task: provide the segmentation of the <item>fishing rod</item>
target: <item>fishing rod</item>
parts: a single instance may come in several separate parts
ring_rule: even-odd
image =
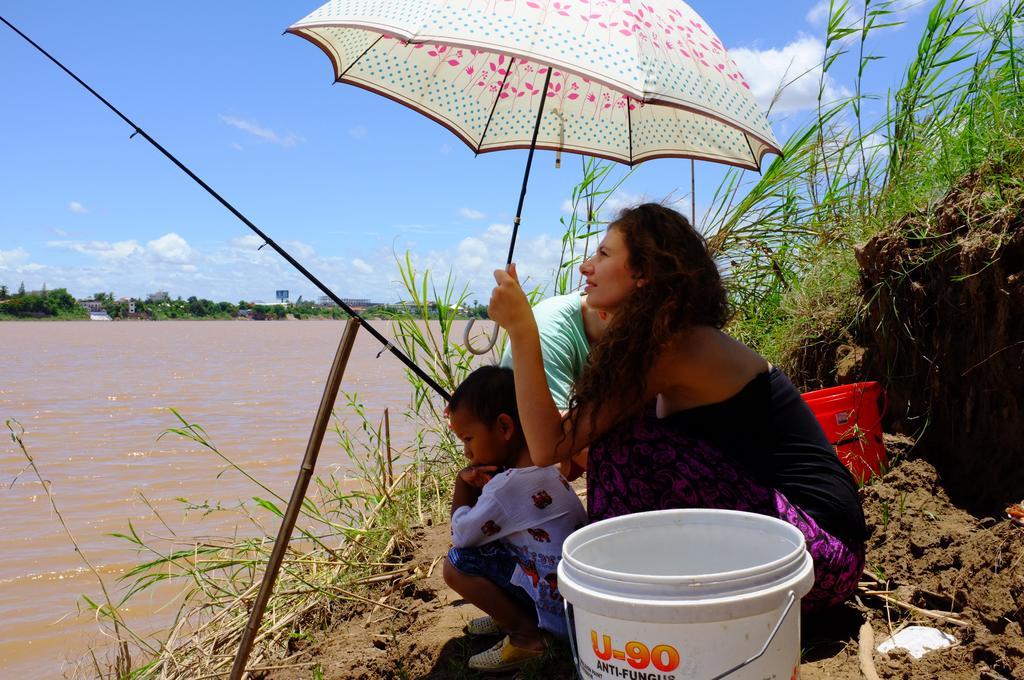
[[[210,186],[148,134],[74,73],[0,14],[0,20],[12,30],[46,57],[100,101],[134,130],[130,138],[140,135],[255,233],[289,263],[350,316],[360,321],[362,326],[376,339],[384,345],[384,350],[389,351],[448,402],[450,395],[438,383],[429,376],[414,362],[380,333],[361,316],[278,244],[254,224]]]

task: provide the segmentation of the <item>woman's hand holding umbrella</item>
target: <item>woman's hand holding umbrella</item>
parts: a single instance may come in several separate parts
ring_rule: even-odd
[[[514,263],[507,269],[499,269],[494,272],[496,285],[492,291],[488,311],[489,317],[509,333],[515,374],[515,389],[520,422],[534,464],[542,466],[553,465],[561,460],[555,456],[557,442],[562,431],[562,417],[549,391],[543,363],[538,327],[528,299],[519,282]]]
[[[536,325],[529,301],[519,282],[516,271],[516,267],[513,262],[507,270],[501,269],[493,271],[496,285],[493,289],[488,308],[488,316],[509,333],[510,339],[533,327],[533,335],[537,334]]]

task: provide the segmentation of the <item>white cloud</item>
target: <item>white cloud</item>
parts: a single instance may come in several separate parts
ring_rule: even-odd
[[[29,255],[27,251],[19,247],[12,250],[0,250],[0,269],[6,269],[13,268],[28,259]]]
[[[307,260],[313,258],[316,254],[315,249],[311,246],[300,241],[293,241],[284,242],[286,248],[293,256]]]
[[[116,242],[96,241],[47,241],[46,246],[61,249],[68,249],[95,258],[106,261],[122,260],[131,256],[144,253],[144,249],[135,239]]]
[[[889,31],[901,28],[902,24],[911,14],[928,7],[926,0],[892,0],[891,4],[885,8],[888,13],[875,20],[874,24],[897,22],[896,26],[887,27]],[[819,0],[807,13],[805,17],[808,23],[817,26],[825,26],[828,20],[830,8],[830,0]],[[857,0],[851,0],[842,26],[858,29],[862,27],[865,3]],[[846,38],[846,42],[859,40],[859,35],[852,35]],[[982,0],[982,4],[991,3],[993,0]],[[878,9],[880,5],[876,2],[874,9]],[[1006,0],[994,0],[998,3]]]
[[[352,267],[361,273],[366,274],[372,274],[374,270],[373,266],[372,266],[363,260],[359,258],[354,258],[351,262]]]
[[[192,255],[192,250],[188,243],[180,236],[172,232],[147,243],[147,252],[159,260],[165,262],[183,264],[189,261]]]
[[[472,237],[466,237],[457,245],[458,264],[463,268],[471,270],[477,270],[480,268],[488,254],[488,249],[485,243],[480,238]]]
[[[485,218],[486,214],[480,211],[467,207],[463,207],[459,209],[459,213],[463,218],[473,220],[479,220]]]
[[[242,236],[233,238],[231,241],[231,245],[236,248],[248,250],[258,248],[265,242],[260,237],[254,234],[247,234]]]
[[[599,218],[604,221],[615,219],[623,209],[631,208],[647,202],[663,203],[689,216],[689,195],[671,200],[671,196],[661,199],[652,197],[646,194],[629,192],[624,190],[618,190],[607,198],[600,206]],[[570,199],[565,199],[562,204],[562,211],[567,214],[572,214],[572,203]],[[585,206],[581,203],[578,209],[585,210]]]
[[[171,232],[157,239],[149,241],[144,247],[134,239],[115,242],[99,241],[79,241],[63,240],[45,242],[47,247],[70,250],[96,259],[102,262],[121,262],[133,258],[148,258],[155,261],[177,264],[183,264],[191,259],[192,251],[187,242],[175,233]]]
[[[635,194],[624,191],[617,191],[608,197],[601,208],[604,219],[613,219],[624,209],[633,207],[651,200],[648,196],[641,194]]]
[[[450,270],[459,287],[467,285],[470,300],[476,299],[485,302],[494,284],[493,271],[504,267],[512,229],[510,224],[495,223],[477,232],[469,234],[449,249],[432,251],[424,255],[414,255],[414,263],[418,270],[430,269],[436,280],[443,280]],[[514,259],[520,279],[528,287],[537,284],[548,284],[553,278],[561,253],[561,237],[548,234],[532,236],[520,230]]]
[[[805,18],[810,23],[816,25],[820,25],[824,24],[828,16],[830,4],[830,0],[819,0],[807,13]]]
[[[365,139],[368,134],[368,130],[365,126],[361,125],[357,125],[353,127],[348,129],[348,134],[353,138],[359,140]]]
[[[85,256],[74,262],[31,273],[25,267],[31,260],[30,254],[17,250],[0,252],[0,278],[16,285],[22,278],[29,289],[39,288],[44,280],[49,287],[66,286],[74,295],[85,296],[96,290],[114,291],[116,295],[143,296],[156,290],[168,290],[172,296],[196,296],[214,300],[272,300],[275,289],[290,289],[293,298],[315,299],[320,293],[270,248],[256,249],[263,243],[259,237],[239,230],[225,237],[220,244],[204,241],[201,250],[174,232],[149,240],[106,242],[67,239],[49,242],[49,246]],[[419,272],[429,268],[440,286],[450,270],[459,290],[467,284],[471,297],[485,303],[493,285],[492,270],[503,267],[512,229],[509,223],[471,222],[473,229],[458,228],[450,224],[422,225],[430,234],[460,232],[457,238],[429,239],[435,249],[425,248],[412,256]],[[401,260],[409,238],[397,236],[399,245],[370,245],[342,256],[327,256],[318,253],[298,252],[309,245],[288,243],[287,248],[341,298],[367,298],[377,301],[393,301],[405,296],[394,258],[397,249]],[[529,286],[552,281],[561,250],[560,234],[523,229],[519,236],[515,257],[522,280]],[[392,225],[381,231],[396,235],[397,231]],[[452,214],[453,224],[462,222]]]
[[[90,212],[84,205],[77,201],[70,201],[68,208],[71,212],[82,214]]]
[[[780,87],[784,88],[772,108],[772,113],[786,113],[816,108],[824,53],[824,43],[817,38],[802,35],[780,49],[759,50],[748,48],[740,48],[730,51],[730,55],[738,64],[759,103],[767,110]],[[847,88],[837,84],[831,76],[826,75],[823,97],[825,102],[831,102],[851,94]]]
[[[513,228],[509,225],[496,223],[489,226],[486,232],[487,235],[491,237],[502,238],[508,238],[511,236]]]
[[[304,141],[301,137],[292,132],[288,132],[283,135],[271,129],[264,127],[253,121],[231,116],[220,114],[220,119],[227,124],[241,130],[262,140],[268,142],[287,148],[293,147],[300,142]]]

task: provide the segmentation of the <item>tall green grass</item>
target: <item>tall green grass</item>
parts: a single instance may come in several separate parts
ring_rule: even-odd
[[[870,52],[872,36],[895,26],[893,2],[866,2],[861,13],[851,14],[849,3],[832,1],[830,7],[817,116],[786,141],[782,158],[775,158],[758,178],[739,170],[730,171],[716,192],[700,226],[728,272],[737,312],[731,330],[740,338],[780,362],[802,344],[820,337],[841,337],[856,321],[861,309],[854,245],[891,226],[909,212],[928,209],[963,175],[999,157],[1020,155],[1022,108],[1019,47],[1024,16],[1024,2],[1011,0],[990,16],[977,13],[977,5],[958,0],[936,2],[929,13],[914,56],[894,92],[865,93],[864,78],[878,57]],[[845,59],[856,59],[854,95],[831,103],[823,100],[825,78]],[[885,102],[885,114],[870,120],[865,116],[864,101]]]

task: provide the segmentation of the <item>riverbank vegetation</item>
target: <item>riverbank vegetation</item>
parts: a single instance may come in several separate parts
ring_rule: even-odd
[[[0,320],[29,319],[50,318],[64,320],[86,319],[90,316],[87,311],[79,305],[66,289],[61,288],[29,293],[24,291],[24,285],[13,295],[8,294],[6,286],[0,286]]]
[[[1011,0],[993,14],[979,14],[966,2],[939,0],[932,9],[901,83],[891,94],[862,92],[864,76],[872,68],[871,35],[894,27],[898,3],[870,1],[855,13],[847,2],[831,2],[817,117],[785,142],[784,157],[773,159],[759,177],[738,170],[728,174],[699,223],[727,273],[737,311],[729,330],[784,367],[805,387],[850,380],[886,378],[904,398],[890,415],[891,427],[917,436],[946,435],[950,415],[926,399],[929,389],[947,389],[938,337],[963,332],[962,324],[1004,324],[966,351],[964,376],[1020,375],[1022,268],[1024,248],[1024,101],[1020,55],[1024,0]],[[340,408],[361,418],[357,428],[336,427],[335,439],[362,474],[358,489],[330,476],[318,478],[308,498],[260,632],[249,667],[267,676],[284,667],[303,668],[308,677],[324,677],[315,642],[349,617],[348,603],[367,606],[370,619],[402,609],[395,597],[415,594],[418,580],[432,572],[406,560],[415,528],[445,521],[450,482],[462,455],[443,422],[443,403],[420,381],[410,374],[411,400],[404,416],[416,421],[418,435],[406,449],[392,446],[382,408],[350,395]],[[121,537],[135,544],[144,560],[122,579],[124,597],[92,606],[100,621],[117,625],[128,646],[115,647],[110,664],[96,662],[89,671],[104,677],[173,678],[218,677],[229,668],[272,546],[274,531],[183,546],[139,536],[129,528]],[[450,278],[436,289],[429,274],[415,271],[407,259],[400,267],[413,302],[394,317],[393,330],[402,348],[443,387],[451,391],[467,372],[472,359],[451,335],[453,314],[467,296]],[[619,181],[613,167],[585,159],[583,183],[573,193],[574,215],[567,225],[562,264],[548,293],[574,289],[574,269],[610,216],[601,210]],[[172,581],[186,589],[173,630],[158,639],[133,635],[120,614],[126,601],[153,585]],[[968,315],[957,294],[991,287],[994,306],[1018,303],[1017,316],[989,322]],[[285,501],[253,478],[255,500],[243,508],[257,527],[275,527]],[[246,476],[187,413],[167,434],[200,445]],[[852,96],[827,102],[825,79],[841,60],[853,61],[857,76]],[[980,415],[1004,418],[1013,398],[1004,395],[1002,409]],[[409,676],[401,658],[394,658],[393,676]],[[1019,466],[998,473],[1021,482]],[[906,363],[905,353],[927,358],[924,365]],[[395,640],[381,639],[379,649],[398,648]],[[866,116],[869,101],[884,113]],[[933,326],[929,335],[920,331],[917,321]],[[444,302],[431,311],[427,297]]]
[[[133,300],[117,299],[111,293],[96,293],[92,298],[112,320],[197,320],[201,319],[288,320],[319,319],[347,319],[349,314],[334,304],[317,303],[299,298],[295,303],[270,305],[243,301],[233,303],[224,301],[218,302],[192,296],[186,299]],[[90,318],[88,311],[63,288],[26,294],[23,290],[8,296],[6,286],[0,286],[0,320],[43,318],[59,320],[78,320]],[[451,309],[444,308],[445,303],[431,300],[425,303],[427,318],[436,319],[452,314],[457,319],[487,319],[486,306],[465,300]],[[392,304],[376,304],[355,308],[364,319],[403,319],[414,312],[401,302]]]

